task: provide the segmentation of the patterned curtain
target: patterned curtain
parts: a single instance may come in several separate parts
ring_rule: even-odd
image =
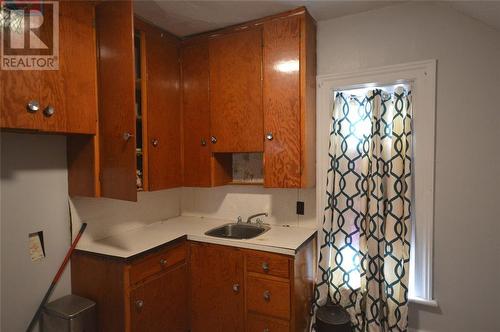
[[[327,173],[327,200],[324,211],[322,228],[319,233],[321,244],[318,275],[316,286],[316,307],[325,303],[327,298],[344,307],[350,314],[354,331],[367,332],[407,331],[407,314],[411,228],[412,126],[411,92],[397,86],[394,92],[388,93],[378,89],[369,92],[364,96],[354,96],[341,93],[336,94],[330,134],[329,155],[330,166]]]

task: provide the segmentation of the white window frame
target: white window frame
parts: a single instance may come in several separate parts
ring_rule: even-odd
[[[433,273],[433,239],[434,205],[435,142],[436,94],[436,74],[437,60],[429,60],[381,67],[349,73],[321,75],[317,77],[317,180],[317,209],[318,223],[321,224],[326,196],[326,182],[325,175],[327,171],[328,157],[329,130],[333,107],[334,91],[390,85],[401,83],[411,84],[412,88],[413,116],[413,131],[414,175],[415,173],[413,211],[415,218],[414,228],[415,232],[413,255],[411,261],[414,277],[410,288],[415,290],[415,294],[410,294],[410,302],[433,306],[437,306],[437,302],[433,297],[432,283]]]

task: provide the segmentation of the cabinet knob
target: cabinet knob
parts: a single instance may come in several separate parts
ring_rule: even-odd
[[[124,132],[122,136],[124,141],[129,141],[134,135],[129,132]]]
[[[144,301],[142,300],[136,300],[135,302],[135,306],[138,311],[139,311],[143,308],[144,304]]]
[[[211,143],[214,144],[217,142],[217,138],[215,136],[211,136]]]
[[[267,273],[268,271],[269,273],[270,267],[269,269],[269,264],[267,262],[263,262],[262,265],[262,267],[263,271]]]
[[[237,284],[233,284],[233,292],[235,293],[239,293],[240,289],[240,287],[239,283],[235,283]]]
[[[269,302],[271,299],[271,292],[269,290],[265,290],[267,291],[264,291],[263,295],[263,299],[267,302]]]
[[[272,141],[273,139],[273,133],[271,132],[267,132],[265,136],[267,140]]]
[[[156,139],[152,139],[151,142],[152,146],[153,144],[153,147],[157,147],[159,144],[159,140],[155,138]]]
[[[270,329],[268,328],[264,328],[263,332],[270,332]]]
[[[55,108],[53,106],[49,105],[43,110],[43,113],[46,118],[47,117],[51,117],[55,112]]]
[[[27,111],[31,113],[34,113],[38,111],[40,107],[39,102],[36,100],[30,100],[27,105]]]
[[[167,260],[165,259],[160,259],[160,265],[163,267],[167,265]]]
[[[207,143],[206,142],[205,138],[202,138],[201,141],[201,146],[206,146]]]

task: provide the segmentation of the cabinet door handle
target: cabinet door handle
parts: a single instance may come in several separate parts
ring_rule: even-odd
[[[273,139],[273,134],[272,132],[268,132],[266,135],[266,139],[270,141],[274,140]]]
[[[126,133],[123,133],[122,137],[124,141],[129,141],[134,135],[129,132],[124,132]]]
[[[235,283],[237,284],[233,284],[233,292],[235,293],[239,293],[240,289],[240,287],[239,283]]]
[[[263,332],[270,332],[270,329],[268,328],[264,328]]]
[[[144,301],[142,300],[136,300],[135,302],[135,306],[137,310],[138,311],[139,311],[143,308],[144,304]]]
[[[214,136],[211,136],[211,142],[212,144],[216,144],[217,140],[218,139]]]
[[[267,291],[264,291],[263,295],[263,299],[267,302],[269,302],[271,299],[271,292],[269,290],[265,290]]]
[[[37,112],[40,108],[39,102],[36,100],[30,100],[27,105],[27,110],[29,113],[33,113]]]
[[[55,108],[53,106],[49,105],[43,110],[43,113],[46,118],[47,117],[51,117],[55,112]]]
[[[205,138],[201,138],[201,146],[206,146],[207,143],[206,142]]]
[[[267,273],[268,271],[269,273],[270,267],[269,269],[269,264],[267,262],[263,262],[262,265],[262,267],[263,271]]]
[[[155,138],[156,139],[152,139],[151,142],[153,146],[153,147],[157,147],[159,144],[159,140]]]
[[[160,259],[160,265],[163,267],[167,265],[167,260],[165,259]]]

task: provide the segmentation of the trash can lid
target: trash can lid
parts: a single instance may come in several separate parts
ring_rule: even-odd
[[[324,306],[320,307],[317,312],[316,317],[319,320],[325,323],[335,325],[341,325],[346,324],[350,322],[350,317],[348,313],[345,309],[338,305],[329,303]]]
[[[94,307],[96,303],[88,299],[75,295],[68,295],[63,297],[49,303],[44,306],[44,311],[49,314],[57,316],[68,320],[73,318],[88,309]]]

